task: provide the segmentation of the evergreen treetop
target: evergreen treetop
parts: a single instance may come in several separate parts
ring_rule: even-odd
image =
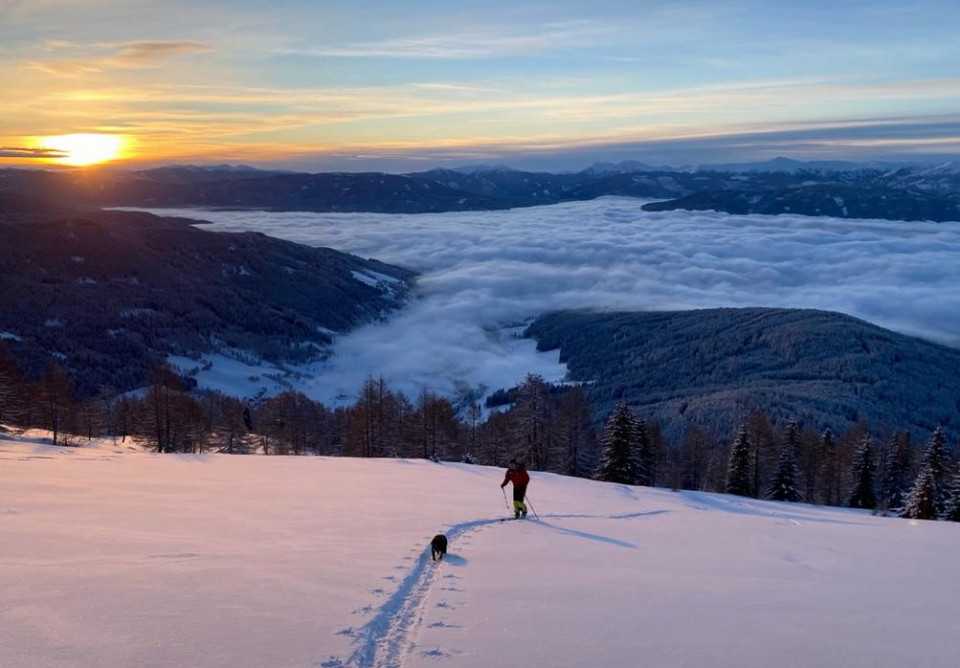
[[[727,476],[726,493],[742,496],[752,496],[751,469],[751,449],[746,429],[742,424],[730,453]]]
[[[932,468],[927,464],[922,468],[907,498],[902,515],[904,518],[930,520],[936,519],[937,515],[936,503],[937,487]]]
[[[792,502],[802,502],[802,495],[799,489],[799,482],[800,468],[798,462],[799,440],[799,431],[796,422],[791,421],[786,430],[778,459],[777,472],[766,497],[772,500]]]
[[[624,484],[636,484],[640,468],[638,449],[637,419],[625,402],[619,402],[605,425],[601,441],[602,446],[600,464],[596,479]]]
[[[944,517],[946,521],[960,522],[960,473],[957,473],[953,479],[946,502]]]
[[[847,500],[846,505],[853,508],[875,509],[877,504],[873,483],[874,461],[874,446],[871,438],[867,435],[861,442],[854,456],[852,471],[852,475],[854,482],[854,487]]]

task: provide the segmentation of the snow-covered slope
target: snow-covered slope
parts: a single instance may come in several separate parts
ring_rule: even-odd
[[[958,638],[956,556],[960,547],[960,525],[873,517],[861,512],[761,502],[719,495],[619,486],[534,473],[529,495],[540,520],[499,522],[506,510],[497,469],[422,461],[141,454],[119,445],[66,449],[7,439],[0,441],[0,661],[5,668],[74,667],[362,667],[619,666],[729,668],[840,666],[847,668],[955,665]],[[450,537],[450,554],[441,564],[429,561],[428,539],[439,531]]]

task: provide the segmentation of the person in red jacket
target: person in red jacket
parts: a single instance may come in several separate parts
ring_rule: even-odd
[[[515,514],[515,518],[525,518],[527,515],[527,507],[524,501],[527,487],[529,483],[530,477],[523,463],[511,458],[503,481],[501,485],[502,490],[509,482],[513,482],[513,505]]]

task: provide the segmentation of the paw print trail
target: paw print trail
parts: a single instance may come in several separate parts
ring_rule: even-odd
[[[424,553],[412,569],[401,581],[395,593],[377,609],[375,616],[363,627],[355,632],[358,646],[351,656],[341,665],[345,668],[403,668],[414,647],[417,632],[423,621],[426,598],[437,577],[438,569],[443,562],[432,562]],[[451,542],[473,530],[487,525],[500,524],[500,519],[487,519],[461,523],[452,526],[445,532]]]

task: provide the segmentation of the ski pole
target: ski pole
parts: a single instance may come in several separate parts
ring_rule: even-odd
[[[525,495],[524,502],[529,506],[531,511],[536,519],[539,520],[539,517],[536,512],[531,503],[528,495]]]
[[[509,512],[511,508],[506,496],[505,491],[503,487],[500,488],[503,493],[504,500]]]

